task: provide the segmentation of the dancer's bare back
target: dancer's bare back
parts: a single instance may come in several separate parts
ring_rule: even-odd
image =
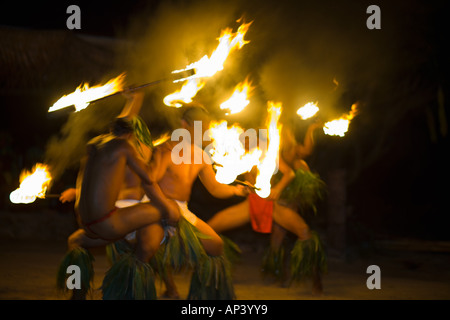
[[[121,189],[125,179],[125,171],[127,167],[139,176],[143,183],[149,184],[151,183],[146,170],[146,165],[138,156],[135,150],[126,139],[116,137],[112,135],[102,135],[92,140],[88,143],[87,150],[88,154],[80,169],[77,189],[79,193],[75,206],[83,221],[92,221],[100,218],[115,208],[115,202],[118,198]]]

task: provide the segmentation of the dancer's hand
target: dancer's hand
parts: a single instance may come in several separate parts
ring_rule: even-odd
[[[250,189],[248,187],[241,185],[237,185],[233,187],[235,188],[234,194],[237,196],[245,197],[250,193]]]
[[[180,218],[180,211],[179,207],[176,202],[172,200],[168,200],[166,204],[166,210],[167,216],[166,216],[168,224],[172,226],[176,226],[177,223]]]
[[[62,192],[60,197],[59,200],[63,203],[67,202],[71,202],[75,200],[76,196],[76,189],[74,188],[70,188]]]
[[[267,200],[271,200],[276,201],[279,199],[282,192],[283,191],[279,188],[275,187],[271,189],[271,193],[270,194],[267,198]]]

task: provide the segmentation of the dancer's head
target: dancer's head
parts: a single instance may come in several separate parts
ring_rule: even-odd
[[[118,137],[130,137],[133,135],[134,131],[134,127],[132,121],[127,118],[123,117],[125,118],[117,118],[111,123],[110,128],[110,132],[114,135]]]

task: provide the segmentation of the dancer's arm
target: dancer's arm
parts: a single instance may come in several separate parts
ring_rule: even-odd
[[[180,216],[179,209],[175,202],[167,198],[164,194],[160,188],[158,184],[149,174],[149,166],[145,164],[137,154],[134,148],[130,144],[127,148],[127,163],[132,170],[140,177],[144,191],[154,205],[166,213],[169,224],[175,225],[178,220]]]
[[[313,123],[308,127],[303,143],[304,144],[298,144],[296,148],[296,157],[299,158],[303,159],[308,156],[312,154],[314,146],[315,141],[314,140],[314,131],[318,128],[323,127],[323,123],[321,121],[317,121]]]
[[[144,92],[142,91],[137,91],[135,92],[123,94],[127,99],[127,103],[126,104],[119,115],[118,114],[117,118],[123,118],[125,117],[130,119],[139,114],[141,108],[143,103],[144,97]]]
[[[228,198],[236,195],[239,196],[247,196],[249,192],[247,188],[241,185],[232,186],[220,183],[215,179],[215,174],[212,168],[212,164],[204,164],[202,168],[199,173],[199,177],[201,181],[206,188],[214,197],[219,198]]]
[[[281,179],[271,190],[271,192],[268,198],[270,200],[278,200],[282,192],[295,177],[295,173],[292,169],[292,168],[288,166],[286,162],[280,157],[279,162],[279,169],[282,173],[283,175]]]
[[[75,201],[76,197],[76,188],[69,188],[67,189],[61,193],[61,195],[59,199],[62,203],[71,202]]]

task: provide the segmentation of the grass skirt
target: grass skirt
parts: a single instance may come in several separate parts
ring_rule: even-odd
[[[295,177],[287,187],[282,191],[279,202],[289,204],[296,204],[301,211],[309,209],[312,209],[315,214],[317,210],[316,205],[317,201],[323,199],[326,189],[326,185],[324,181],[320,179],[319,175],[310,171],[306,171],[302,169],[298,169],[295,173]],[[281,175],[276,175],[274,179],[274,184],[278,182],[281,178]]]
[[[291,277],[292,281],[300,281],[313,276],[314,272],[325,273],[327,272],[327,261],[325,251],[318,235],[316,232],[311,232],[311,238],[307,240],[297,240],[291,252]]]
[[[66,281],[69,275],[67,273],[67,268],[71,265],[77,265],[80,269],[81,285],[81,289],[87,293],[91,291],[93,282],[94,272],[93,262],[95,260],[92,254],[87,250],[83,248],[79,247],[66,253],[59,266],[57,273],[57,278],[56,282],[58,291],[61,292],[66,293],[71,289],[68,289]]]
[[[229,238],[223,235],[220,235],[221,238],[224,244],[224,254],[228,261],[232,263],[234,263],[239,260],[241,253],[242,253],[238,245]]]
[[[262,270],[263,274],[268,275],[274,275],[279,281],[282,278],[284,269],[284,263],[285,251],[283,246],[281,246],[277,249],[270,247],[267,250],[263,258],[262,265]]]
[[[187,221],[184,217],[181,217],[177,225],[177,232],[172,236],[161,246],[160,250],[162,250],[162,264],[168,264],[172,267],[174,271],[179,271],[186,268],[193,267],[199,263],[204,256],[208,256],[199,239],[207,239],[209,237],[201,233],[197,228]]]
[[[231,268],[230,264],[223,254],[220,256],[204,256],[195,268],[192,277],[188,296],[187,300],[230,300],[235,299],[234,287],[233,286],[231,274]]]
[[[122,254],[106,273],[102,284],[103,300],[156,300],[157,296],[154,280],[154,272],[150,265],[137,259],[134,254],[129,253],[127,254]]]

